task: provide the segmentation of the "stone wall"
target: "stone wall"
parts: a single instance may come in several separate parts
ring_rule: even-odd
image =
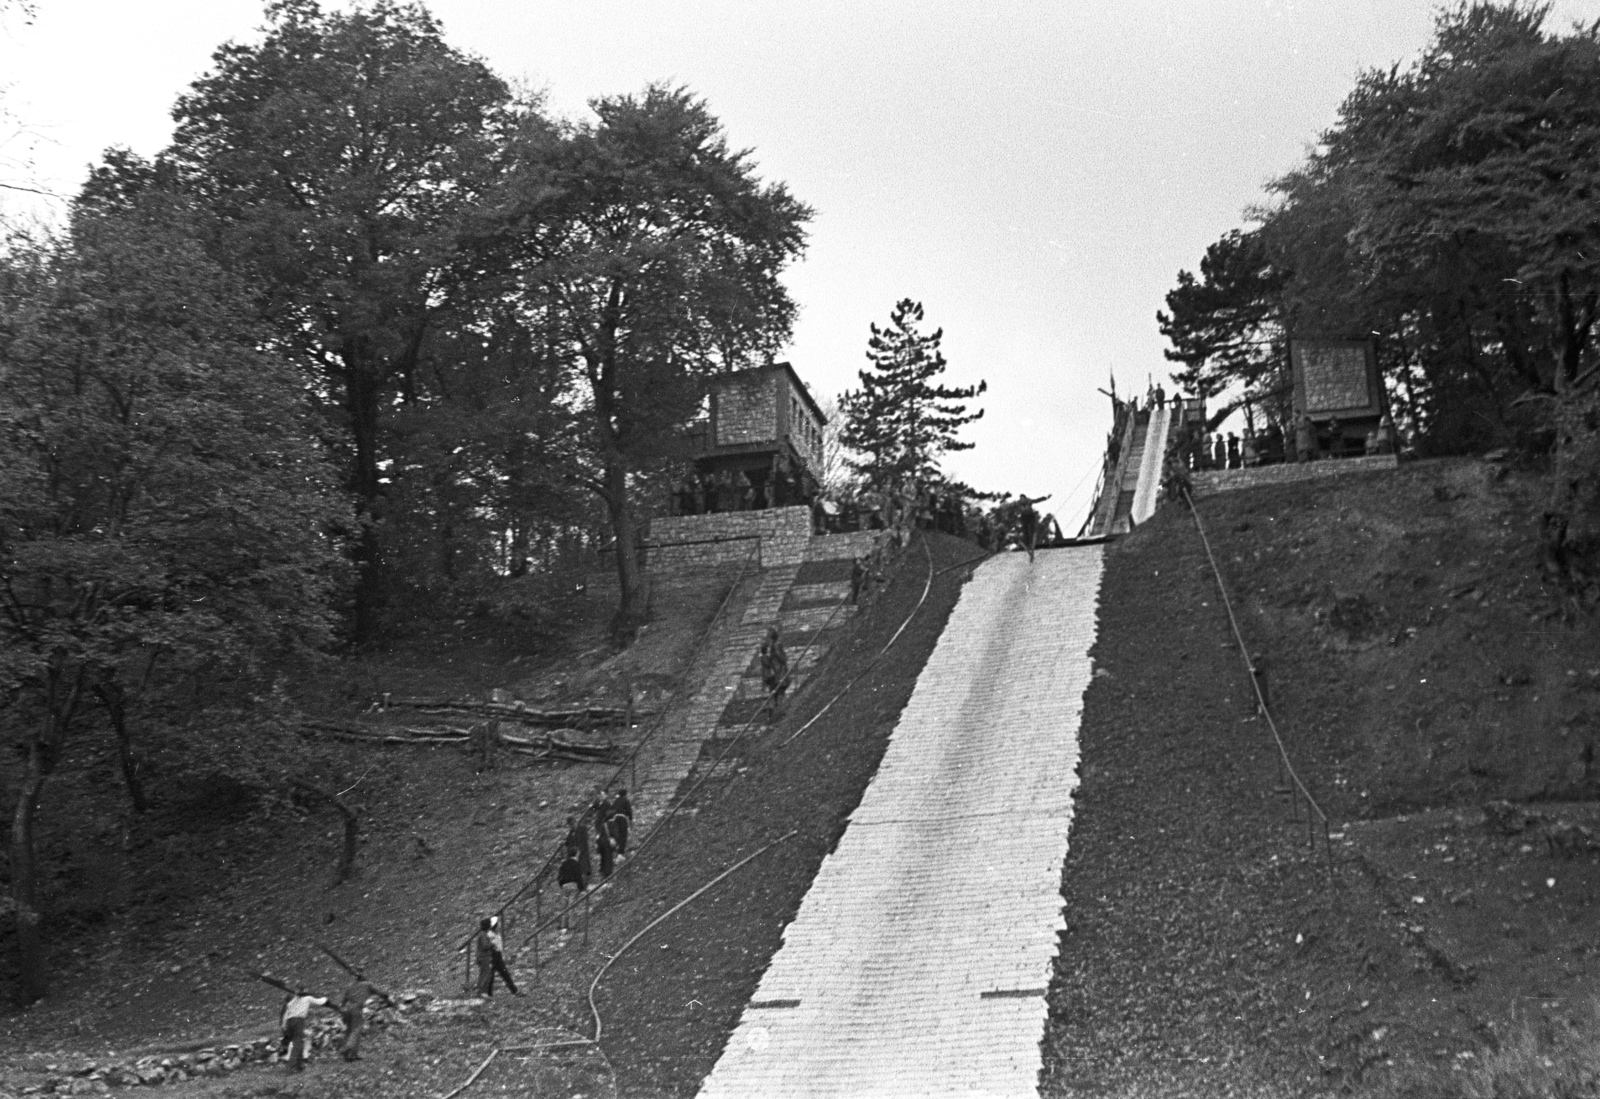
[[[778,438],[777,409],[772,376],[767,371],[752,371],[720,380],[715,393],[715,446],[756,443],[771,443]]]
[[[753,544],[759,544],[755,561],[762,569],[797,564],[805,559],[811,536],[811,512],[805,505],[782,508],[654,518],[651,522],[648,540],[650,569],[677,569],[719,564],[736,565],[750,556]]]
[[[810,561],[851,559],[870,555],[881,540],[887,539],[889,532],[885,530],[869,530],[815,536],[811,538],[805,554],[805,560]]]
[[[1288,463],[1235,470],[1200,471],[1192,474],[1192,492],[1198,498],[1219,492],[1303,481],[1363,472],[1396,468],[1397,460],[1395,454],[1339,459],[1328,459],[1305,463]]]

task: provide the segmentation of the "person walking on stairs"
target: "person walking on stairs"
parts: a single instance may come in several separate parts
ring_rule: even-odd
[[[774,712],[780,707],[789,683],[788,659],[776,625],[768,628],[767,635],[759,650],[759,658],[763,679],[763,686],[770,696]]]
[[[582,877],[586,884],[592,875],[592,865],[590,855],[588,829],[582,818],[569,815],[568,820],[569,829],[565,842],[568,848],[575,849],[581,866]]]
[[[587,889],[587,877],[584,872],[577,848],[569,844],[562,862],[558,870],[557,881],[564,898],[562,907],[560,928],[564,933],[569,930],[569,913],[572,903]]]
[[[500,931],[500,918],[496,917],[482,917],[475,945],[477,963],[479,972],[478,995],[492,996],[494,978],[498,973],[513,996],[520,994],[506,966],[503,955],[503,941]]]
[[[611,824],[613,836],[616,842],[618,857],[622,858],[626,857],[632,822],[632,807],[625,788],[619,788],[611,803],[612,809]]]
[[[610,829],[609,820],[602,824],[597,824],[596,831],[596,844],[599,860],[599,868],[602,879],[608,879],[614,871],[616,847]]]

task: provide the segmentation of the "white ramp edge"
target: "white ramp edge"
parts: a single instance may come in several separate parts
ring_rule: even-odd
[[[966,585],[893,733],[883,760],[833,853],[827,856],[700,1095],[706,1099],[835,1099],[883,1096],[1036,1096],[1047,1007],[1045,997],[1063,924],[1060,882],[1072,818],[1083,695],[1089,683],[1102,564],[1100,546],[1038,551],[1035,563],[1016,552],[986,561]]]
[[[1143,523],[1155,512],[1173,407],[1170,403],[1151,409],[1143,451],[1139,476],[1131,511],[1131,518],[1136,525]]]

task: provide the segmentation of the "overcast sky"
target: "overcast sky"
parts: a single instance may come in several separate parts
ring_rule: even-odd
[[[788,357],[820,398],[854,385],[873,320],[883,324],[900,297],[923,301],[929,326],[943,327],[950,384],[987,380],[986,419],[966,430],[977,449],[947,460],[947,469],[983,489],[1050,495],[1065,527],[1082,519],[1109,424],[1109,402],[1097,392],[1113,373],[1123,394],[1167,372],[1155,316],[1179,268],[1194,269],[1204,249],[1263,198],[1262,184],[1297,164],[1363,69],[1411,60],[1430,37],[1434,5],[1418,0],[1133,0],[1047,3],[994,0],[645,2],[641,0],[433,0],[450,43],[483,58],[502,75],[545,90],[558,112],[579,114],[590,97],[638,90],[653,79],[682,83],[706,98],[736,146],[750,148],[764,178],[783,181],[816,211],[807,255],[786,279],[802,313]],[[102,148],[119,143],[151,156],[170,138],[170,106],[224,40],[251,40],[263,20],[260,0],[38,0],[31,24],[13,10],[0,15],[0,103],[12,117],[0,172],[14,181],[24,160],[43,187],[70,195]],[[1552,26],[1600,17],[1600,0],[1557,0]],[[14,216],[23,206],[12,194],[0,200]]]

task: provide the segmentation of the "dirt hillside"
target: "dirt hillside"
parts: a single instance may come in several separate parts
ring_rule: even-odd
[[[1332,856],[1308,847],[1304,807],[1295,821],[1200,539],[1187,511],[1171,507],[1108,552],[1096,678],[1085,699],[1081,800],[1063,880],[1068,924],[1053,992],[1044,1092],[1053,1095],[1392,1094],[1428,1077],[1450,1084],[1518,1032],[1586,1025],[1598,975],[1589,950],[1600,928],[1600,867],[1590,850],[1553,850],[1545,837],[1569,824],[1595,824],[1592,758],[1600,653],[1591,623],[1572,616],[1534,568],[1538,480],[1483,461],[1425,462],[1319,484],[1216,495],[1198,502],[1248,647],[1267,670],[1269,697],[1292,761],[1331,820]],[[1484,804],[1507,797],[1529,803],[1506,828],[1486,823]]]

